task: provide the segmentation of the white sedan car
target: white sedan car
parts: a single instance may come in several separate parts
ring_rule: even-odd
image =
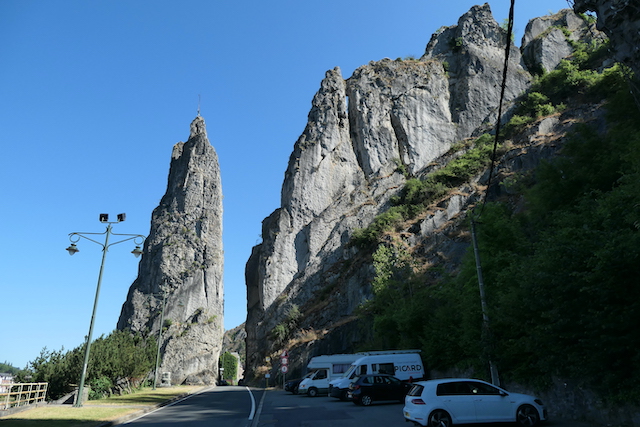
[[[530,395],[511,393],[481,380],[456,378],[448,378],[418,382],[414,385],[405,398],[405,405],[403,411],[405,419],[419,425],[433,427],[447,427],[456,424],[502,422],[516,422],[522,426],[533,426],[548,418],[542,400]]]

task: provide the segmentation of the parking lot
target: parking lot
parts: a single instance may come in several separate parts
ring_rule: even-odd
[[[403,404],[395,402],[374,403],[369,407],[357,406],[350,402],[324,396],[310,397],[303,395],[296,395],[277,389],[269,389],[262,400],[252,427],[262,426],[281,427],[290,427],[299,426],[312,427],[319,426],[342,427],[346,426],[389,427],[399,426],[409,427],[413,425],[406,422],[402,414]],[[589,424],[551,418],[552,419],[540,425],[546,427],[589,427]],[[481,424],[487,427],[504,426],[500,424]]]
[[[352,402],[341,401],[337,399],[324,396],[310,397],[303,395],[296,395],[280,390],[269,390],[266,394],[259,412],[256,426],[275,426],[279,427],[306,426],[328,426],[334,427],[367,425],[368,427],[401,426],[406,427],[410,426],[404,420],[402,413],[403,405],[397,402],[383,403],[374,402],[370,407],[355,406]]]

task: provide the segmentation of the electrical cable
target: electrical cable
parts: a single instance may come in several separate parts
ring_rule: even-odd
[[[493,176],[495,166],[497,149],[500,133],[503,104],[506,89],[506,85],[508,70],[509,58],[511,47],[511,40],[513,32],[514,12],[515,0],[511,0],[508,21],[506,38],[505,57],[503,69],[503,73],[497,119],[494,142],[488,179],[487,182],[487,189],[485,192],[480,212],[478,219],[482,215],[487,199]]]

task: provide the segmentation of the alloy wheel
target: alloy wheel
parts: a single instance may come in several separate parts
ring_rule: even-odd
[[[522,426],[531,427],[537,425],[539,421],[539,415],[537,411],[533,406],[529,405],[524,405],[519,407],[516,415],[516,421],[518,425]]]

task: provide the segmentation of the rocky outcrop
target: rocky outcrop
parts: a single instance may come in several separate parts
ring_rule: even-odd
[[[318,332],[335,345],[322,347],[333,352],[350,351],[362,333],[335,326],[348,321],[355,308],[370,296],[371,265],[359,261],[358,249],[348,244],[355,229],[367,227],[379,213],[390,207],[389,199],[401,189],[408,176],[419,176],[432,167],[432,163],[447,152],[455,142],[473,136],[495,121],[502,80],[506,34],[493,19],[489,5],[474,7],[459,19],[458,25],[445,28],[433,36],[421,60],[383,60],[360,67],[345,82],[338,68],[328,71],[313,101],[306,128],[296,143],[288,165],[282,190],[281,207],[263,221],[261,245],[254,247],[246,268],[248,302],[247,331],[247,362],[250,374],[278,344],[277,332],[292,326]],[[521,65],[519,50],[511,45],[506,101],[511,101],[527,89],[531,77]],[[450,209],[451,216],[467,202],[458,201]],[[339,331],[343,339],[331,340],[329,331]],[[302,318],[294,318],[295,309],[301,309]],[[451,253],[461,253],[454,245]]]
[[[475,6],[460,18],[456,26],[444,27],[434,34],[427,46],[425,54],[422,59],[437,59],[446,68],[449,78],[449,109],[457,130],[455,136],[456,141],[473,135],[485,124],[495,124],[500,95],[505,54],[507,32],[501,28],[493,18],[488,3],[483,6]],[[510,61],[506,84],[505,99],[507,103],[523,93],[529,86],[531,76],[521,65],[521,52],[510,42],[510,50],[509,56]]]
[[[573,53],[573,48],[571,42],[597,39],[605,39],[604,34],[599,34],[593,25],[589,24],[582,18],[569,9],[564,9],[555,14],[536,18],[529,21],[522,40],[522,50],[523,60],[528,70],[534,73],[538,73],[552,71],[559,65],[560,61]]]
[[[150,234],[146,240],[137,278],[131,286],[117,325],[119,330],[128,329],[137,332],[156,334],[163,328],[161,343],[162,364],[159,372],[170,372],[172,383],[211,384],[217,379],[218,363],[223,334],[223,261],[222,238],[222,196],[219,165],[217,155],[207,138],[204,119],[199,116],[192,122],[188,142],[175,144],[173,151],[166,193],[152,215]]]
[[[617,60],[626,64],[633,69],[636,74],[640,71],[640,4],[634,0],[575,0],[574,5],[574,10],[579,13],[590,11],[596,12],[597,16],[597,28],[605,33],[609,36],[614,53]]]

